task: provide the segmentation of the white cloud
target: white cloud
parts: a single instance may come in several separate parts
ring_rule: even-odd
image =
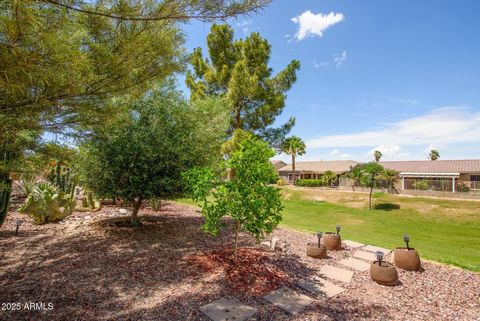
[[[331,151],[330,154],[331,155],[337,155],[341,152],[337,149],[335,149]]]
[[[403,120],[396,123],[384,125],[380,130],[371,130],[350,134],[324,136],[307,141],[307,145],[308,149],[321,148],[356,147],[374,147],[380,144],[384,146],[419,146],[431,144],[466,143],[480,143],[480,112],[471,112],[468,108],[462,107],[446,107],[433,110],[431,112],[424,115]]]
[[[340,22],[344,20],[344,15],[341,13],[329,12],[331,13],[325,14],[321,13],[315,14],[308,10],[290,20],[299,26],[298,30],[295,35],[298,40],[302,40],[307,37],[315,36],[322,37],[325,31],[331,26]]]
[[[400,154],[404,154],[406,153],[401,153],[401,146],[394,144],[390,144],[392,145],[381,145],[374,148],[370,150],[367,154],[367,156],[369,156],[373,158],[373,153],[377,150],[381,152],[382,153],[382,157],[396,157],[400,155]]]
[[[237,26],[241,27],[242,31],[244,34],[248,34],[250,32],[250,28],[249,26],[254,22],[251,20],[244,20],[237,22]]]
[[[343,53],[334,56],[333,61],[337,68],[339,68],[347,59],[347,52],[345,51],[341,52]]]

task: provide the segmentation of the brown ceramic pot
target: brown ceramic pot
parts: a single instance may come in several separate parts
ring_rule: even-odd
[[[331,232],[327,232],[323,234],[322,239],[322,244],[330,251],[334,251],[341,250],[341,236],[336,234],[336,233]]]
[[[370,275],[373,281],[377,282],[379,284],[389,286],[395,286],[398,282],[398,274],[396,268],[390,263],[383,261],[379,265],[379,261],[373,261],[370,266]]]
[[[325,258],[327,254],[327,249],[324,245],[320,245],[320,247],[318,247],[318,243],[308,243],[307,246],[307,256],[309,256],[315,258]]]
[[[399,247],[394,250],[394,262],[395,266],[401,269],[409,271],[419,271],[421,267],[421,264],[419,256],[416,250],[412,248]]]

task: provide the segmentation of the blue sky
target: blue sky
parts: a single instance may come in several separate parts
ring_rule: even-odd
[[[258,32],[272,44],[271,66],[276,73],[283,68],[294,58],[302,63],[297,82],[290,91],[283,113],[277,120],[277,124],[283,123],[291,116],[296,116],[297,123],[291,134],[301,136],[307,144],[307,153],[299,160],[341,159],[370,160],[373,149],[382,150],[385,160],[426,159],[429,149],[433,147],[439,150],[442,159],[480,158],[480,20],[477,15],[480,10],[480,1],[428,0],[417,1],[349,0],[329,0],[305,1],[277,0],[258,14],[229,21],[236,31],[236,37],[244,37],[252,32]],[[211,25],[197,22],[185,26],[188,50],[204,46]],[[286,155],[278,155],[279,159],[290,160]]]

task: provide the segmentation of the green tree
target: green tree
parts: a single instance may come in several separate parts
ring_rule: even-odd
[[[440,158],[440,155],[438,151],[434,149],[432,149],[429,154],[429,156],[430,160],[434,161]]]
[[[292,165],[293,183],[295,186],[296,176],[295,161],[297,155],[301,155],[305,154],[306,150],[306,146],[302,139],[299,137],[295,136],[291,136],[291,137],[285,139],[281,147],[282,152],[287,153],[285,154],[291,155],[292,161]]]
[[[371,204],[373,189],[377,186],[378,180],[384,172],[384,170],[383,166],[382,166],[376,162],[370,162],[365,164],[362,170],[361,175],[364,185],[370,188],[369,197],[369,209],[373,208],[372,207]]]
[[[234,33],[232,27],[226,25],[213,25],[207,39],[209,59],[204,57],[201,48],[194,49],[191,59],[193,72],[188,72],[186,82],[191,91],[191,99],[196,99],[211,95],[218,95],[227,101],[231,109],[231,123],[229,133],[237,129],[246,130],[268,139],[272,146],[279,147],[280,143],[295,123],[293,118],[279,128],[269,128],[284,108],[286,97],[286,93],[296,81],[296,72],[300,66],[299,61],[293,60],[286,68],[275,75],[272,75],[272,70],[268,65],[270,57],[271,47],[267,40],[263,38],[257,33],[253,33],[244,39],[234,40]]]
[[[323,182],[324,181],[327,186],[331,187],[333,182],[337,179],[337,174],[329,170],[322,175]]]
[[[381,179],[382,179],[387,183],[389,191],[389,193],[391,193],[395,192],[395,184],[399,182],[398,174],[399,173],[394,170],[390,169],[384,169],[383,174],[382,172]]]
[[[226,166],[234,170],[236,174],[230,181],[221,181],[209,168],[194,168],[184,174],[185,181],[190,188],[191,196],[195,201],[200,203],[202,214],[205,219],[204,230],[214,235],[218,234],[221,227],[221,217],[230,216],[234,222],[234,260],[237,261],[238,241],[239,234],[242,229],[259,239],[266,233],[271,233],[281,220],[281,212],[283,208],[279,189],[269,186],[269,182],[275,177],[275,171],[269,160],[275,154],[268,144],[252,136],[242,142],[239,149],[233,152],[231,156],[226,162]]]
[[[181,179],[181,173],[194,166],[210,165],[220,161],[220,147],[223,142],[228,121],[226,108],[217,99],[209,98],[189,104],[179,94],[168,89],[163,89],[155,92],[131,106],[118,124],[98,129],[90,141],[85,142],[81,147],[80,166],[82,174],[81,182],[101,197],[120,197],[133,204],[131,224],[138,224],[138,213],[143,201],[154,198],[168,199],[182,195],[184,186]]]
[[[381,158],[383,155],[379,150],[375,150],[373,154],[374,154],[374,158],[376,162],[379,162]]]

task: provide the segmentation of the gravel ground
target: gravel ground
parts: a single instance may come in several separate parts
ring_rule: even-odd
[[[143,225],[137,228],[120,227],[115,223],[125,220],[116,207],[106,206],[98,213],[75,213],[62,223],[37,226],[27,220],[21,227],[19,236],[14,236],[15,219],[25,216],[11,212],[0,232],[0,320],[179,320],[204,321],[209,320],[197,308],[221,297],[235,298],[258,309],[252,320],[480,320],[480,274],[429,262],[423,262],[424,272],[399,272],[401,284],[394,287],[380,286],[370,280],[368,272],[356,273],[350,284],[335,282],[348,290],[333,298],[315,302],[299,315],[291,316],[260,297],[272,287],[284,284],[292,286],[296,280],[315,275],[324,264],[333,264],[352,253],[348,250],[329,252],[328,259],[318,260],[305,256],[305,243],[315,242],[315,237],[306,233],[283,229],[276,230],[272,235],[290,244],[290,252],[271,252],[259,245],[246,235],[241,236],[242,273],[234,275],[229,260],[219,260],[219,253],[228,253],[233,236],[227,228],[216,238],[206,234],[201,230],[202,219],[194,208],[167,203],[160,212],[154,212],[147,208],[142,210]],[[32,302],[45,304],[44,309],[24,305]],[[251,276],[245,273],[245,266],[253,266]],[[256,291],[245,291],[245,284],[251,285]],[[198,263],[198,259],[206,257],[210,261]]]

